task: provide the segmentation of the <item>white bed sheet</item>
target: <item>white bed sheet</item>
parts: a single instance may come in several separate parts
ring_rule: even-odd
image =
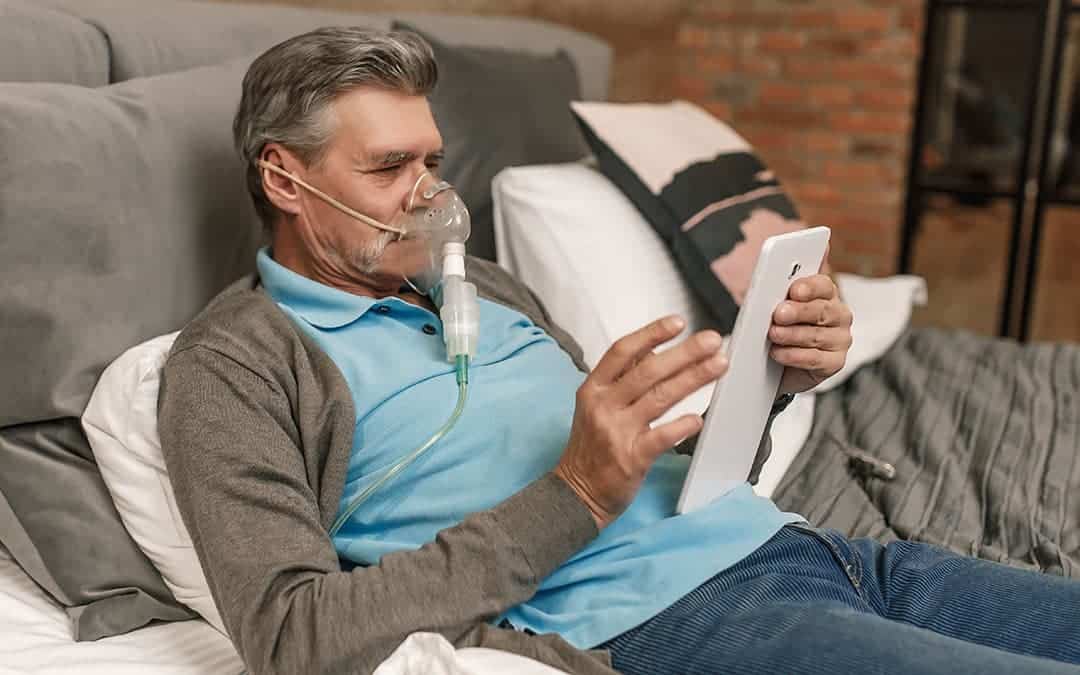
[[[202,619],[151,625],[124,635],[88,642],[76,642],[72,639],[70,621],[63,609],[39,588],[0,545],[0,675],[45,675],[78,673],[82,675],[218,675],[244,673],[243,663],[229,640]],[[429,633],[414,633],[376,670],[376,675],[500,675],[507,672],[525,675],[561,675],[559,671],[532,660],[496,650],[477,648],[456,649],[440,635]]]
[[[3,675],[29,673],[48,675],[54,673],[90,675],[145,675],[149,673],[173,675],[192,675],[241,673],[244,666],[229,640],[202,620],[154,624],[124,635],[88,642],[75,642],[71,636],[71,622],[64,610],[41,590],[11,558],[7,550],[0,546],[0,671]]]

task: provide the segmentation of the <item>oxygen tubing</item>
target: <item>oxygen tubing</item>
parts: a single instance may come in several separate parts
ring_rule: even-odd
[[[379,488],[402,472],[447,434],[454,426],[462,414],[467,398],[469,357],[463,354],[455,356],[455,374],[458,387],[458,396],[457,403],[449,419],[436,433],[423,444],[388,470],[375,482],[366,488],[350,502],[348,506],[335,521],[329,533],[332,538],[363,503],[369,499]]]

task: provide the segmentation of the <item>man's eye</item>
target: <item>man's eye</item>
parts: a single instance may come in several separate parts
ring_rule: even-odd
[[[376,173],[388,173],[397,171],[402,167],[399,165],[384,167],[375,170]]]

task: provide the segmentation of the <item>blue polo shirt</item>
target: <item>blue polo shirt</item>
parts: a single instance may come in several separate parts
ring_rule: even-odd
[[[494,507],[555,467],[568,441],[577,390],[585,376],[552,338],[521,313],[481,298],[479,347],[470,369],[469,401],[453,429],[409,468],[382,487],[354,513],[333,539],[340,558],[361,565],[373,565],[386,553],[417,549],[472,513]],[[556,632],[578,648],[591,648],[644,622],[717,573],[739,561],[773,536],[784,524],[799,520],[742,485],[703,509],[681,516],[673,512],[690,464],[688,457],[667,453],[659,457],[631,506],[593,541],[547,577],[533,597],[496,618],[539,633]],[[344,375],[353,397],[356,415],[354,442],[338,512],[387,469],[426,441],[450,416],[459,395],[452,367],[447,360],[438,316],[400,299],[357,296],[310,280],[276,263],[263,248],[256,263],[264,286],[281,309],[326,352]]]

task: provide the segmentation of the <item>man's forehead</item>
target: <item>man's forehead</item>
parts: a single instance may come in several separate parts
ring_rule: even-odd
[[[340,96],[334,103],[338,126],[337,140],[354,159],[367,163],[385,163],[398,162],[438,154],[442,149],[442,139],[433,118],[426,98],[364,87]]]

